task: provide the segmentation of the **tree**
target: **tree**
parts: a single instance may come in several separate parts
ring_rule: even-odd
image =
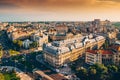
[[[2,46],[0,44],[0,50],[2,50]]]
[[[83,68],[84,69],[80,69],[76,75],[82,80],[88,80],[88,75],[87,77],[88,74],[87,69]]]
[[[1,58],[3,54],[2,47],[0,44],[0,58]]]
[[[20,54],[20,53],[14,50],[10,49],[9,52],[9,53],[11,56],[15,55]]]
[[[23,42],[20,40],[19,39],[17,43],[20,48],[22,47]]]
[[[89,69],[90,70],[90,73],[89,74],[91,76],[91,75],[94,75],[95,77],[94,76],[95,80],[106,80],[107,76],[106,74],[108,73],[108,70],[107,67],[105,67],[103,64],[98,64],[98,63],[91,66]],[[96,73],[96,74],[93,74],[93,73]],[[92,73],[92,74],[91,74]],[[92,78],[93,78],[93,77]]]
[[[20,80],[20,78],[16,77],[12,77],[11,80]]]
[[[95,75],[96,75],[97,72],[96,69],[90,69],[90,74]]]
[[[20,40],[14,40],[13,42],[15,46],[18,50],[22,47],[23,42]]]
[[[106,67],[102,64],[97,64],[99,63],[92,65],[90,68],[96,69],[98,73],[104,73],[102,74],[107,73],[108,70],[107,67]]]
[[[0,80],[5,80],[4,77],[4,76],[1,72],[0,74]]]
[[[97,73],[96,69],[92,68],[90,68],[88,72],[89,72],[88,75],[90,79],[91,80],[96,80],[97,78],[96,73]]]
[[[16,44],[17,44],[17,40],[13,40],[13,43]]]
[[[32,42],[34,43],[30,44],[30,48],[34,48],[38,47],[38,42]]]
[[[113,73],[117,72],[118,70],[118,68],[114,65],[109,65],[108,68],[108,72]]]

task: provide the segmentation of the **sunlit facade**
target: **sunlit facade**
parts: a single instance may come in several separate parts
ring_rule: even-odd
[[[98,36],[98,35],[94,37],[86,36],[84,36],[71,39],[59,41],[53,41],[52,43],[46,44],[46,45],[43,50],[44,54],[44,61],[55,67],[59,67],[65,64],[76,60],[81,56],[82,56],[82,55],[86,50],[87,49],[91,49],[96,46],[98,47],[98,48],[102,46],[105,41],[105,38],[102,36]]]

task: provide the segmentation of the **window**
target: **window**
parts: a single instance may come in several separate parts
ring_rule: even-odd
[[[105,58],[106,56],[107,55],[103,55],[101,56]]]

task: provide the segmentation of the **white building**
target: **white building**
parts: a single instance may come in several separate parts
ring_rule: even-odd
[[[28,39],[27,39],[23,41],[23,47],[27,49],[28,48],[29,48],[31,43],[33,42]]]
[[[39,43],[39,47],[41,47],[44,43],[48,43],[48,35],[46,35],[41,32],[40,33],[36,33],[31,36],[31,37],[33,41],[37,41]]]
[[[86,63],[91,65],[96,63],[109,64],[116,64],[116,65],[120,64],[120,56],[119,52],[120,50],[120,46],[116,45],[118,46],[113,46],[111,47],[107,50],[90,50],[86,51],[85,61]]]
[[[78,59],[79,59],[80,55],[81,57],[82,55],[87,49],[91,49],[95,46],[97,45],[98,48],[102,46],[105,41],[105,38],[102,36],[96,35],[95,34],[93,38],[89,38],[88,36],[75,37],[75,38],[59,41],[54,41],[51,43],[47,44],[44,46],[43,47],[44,57],[44,61],[48,62],[49,64],[55,67],[58,67],[70,62],[74,61]]]
[[[102,61],[102,54],[101,54],[97,51],[94,50],[90,50],[86,52],[86,54],[85,58],[86,56],[85,61],[86,63],[91,65],[96,63],[100,63],[101,65]]]

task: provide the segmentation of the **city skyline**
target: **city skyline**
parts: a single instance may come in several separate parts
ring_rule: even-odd
[[[93,18],[98,18],[102,20],[106,20],[107,19],[113,21],[119,21],[120,15],[119,17],[119,13],[120,1],[118,0],[0,0],[0,21],[34,21],[89,21],[95,19]]]

